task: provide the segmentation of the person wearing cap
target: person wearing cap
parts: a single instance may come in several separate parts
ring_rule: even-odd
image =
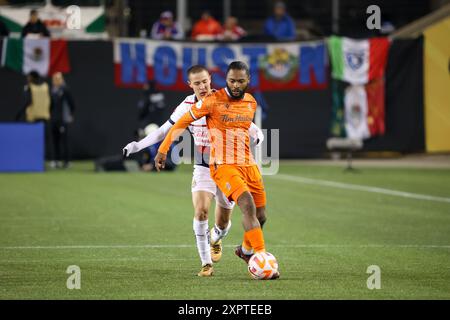
[[[183,38],[183,30],[179,27],[178,23],[173,20],[173,15],[171,11],[165,11],[160,14],[160,19],[153,24],[150,34],[152,39],[163,40],[169,40],[174,39],[178,40]]]
[[[264,25],[264,34],[272,37],[277,40],[283,41],[294,40],[296,36],[295,24],[293,20],[287,13],[285,4],[282,2],[276,2],[274,6],[274,15],[267,19]]]

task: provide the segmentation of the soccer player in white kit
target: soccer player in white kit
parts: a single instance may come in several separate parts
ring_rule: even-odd
[[[202,267],[197,276],[212,276],[214,272],[212,263],[220,260],[222,253],[222,243],[221,239],[227,235],[231,225],[230,215],[235,204],[227,199],[216,185],[210,175],[209,163],[209,149],[210,145],[205,116],[193,122],[188,128],[194,140],[195,148],[195,158],[192,185],[192,196],[194,211],[193,229],[195,234],[198,251],[202,262]],[[211,93],[211,76],[206,68],[198,64],[188,69],[187,73],[189,86],[193,89],[194,94],[187,96],[184,100],[174,111],[168,120],[159,128],[138,142],[134,141],[130,143],[123,149],[124,155],[128,156],[163,140],[170,129],[195,103]],[[262,131],[253,123],[249,130],[250,136],[259,144],[265,139]],[[215,216],[215,226],[209,232],[208,219],[209,208],[214,197],[216,201]]]

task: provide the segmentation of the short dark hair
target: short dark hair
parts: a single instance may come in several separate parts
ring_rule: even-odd
[[[38,13],[39,12],[35,9],[32,9],[30,12],[30,16],[33,15],[37,15]]]
[[[250,74],[249,67],[244,62],[240,61],[233,61],[228,67],[226,73],[227,74],[228,74],[230,70],[245,70],[248,76],[250,76]]]
[[[205,66],[201,65],[192,65],[187,71],[187,76],[189,77],[190,74],[201,73],[199,72],[205,71],[209,73],[209,72]]]
[[[41,79],[41,78],[40,74],[35,70],[33,70],[28,73],[29,80],[30,78],[31,83],[38,84]]]

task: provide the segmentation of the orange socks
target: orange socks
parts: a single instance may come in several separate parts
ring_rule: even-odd
[[[247,233],[244,233],[244,239],[242,244],[242,248],[244,252],[244,254],[252,254],[253,252],[253,250],[250,242],[247,236]]]
[[[250,251],[252,247],[255,253],[263,251],[265,251],[265,247],[263,233],[261,227],[256,227],[258,228],[255,228],[245,232],[244,237],[243,248],[249,251]]]

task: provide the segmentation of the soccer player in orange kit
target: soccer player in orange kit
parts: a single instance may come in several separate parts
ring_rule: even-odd
[[[244,239],[242,245],[237,247],[235,253],[247,263],[253,253],[265,251],[264,235],[261,228],[266,220],[265,210],[266,202],[266,196],[260,171],[250,151],[250,141],[248,130],[253,120],[257,105],[256,100],[246,90],[250,81],[250,73],[246,64],[237,60],[229,65],[226,75],[226,87],[213,93],[197,103],[173,125],[161,145],[155,158],[155,165],[158,171],[164,167],[167,154],[171,144],[178,138],[191,122],[205,116],[211,142],[210,165],[211,176],[225,196],[235,201],[241,209],[243,215]],[[278,278],[280,273],[276,273],[273,278]]]

